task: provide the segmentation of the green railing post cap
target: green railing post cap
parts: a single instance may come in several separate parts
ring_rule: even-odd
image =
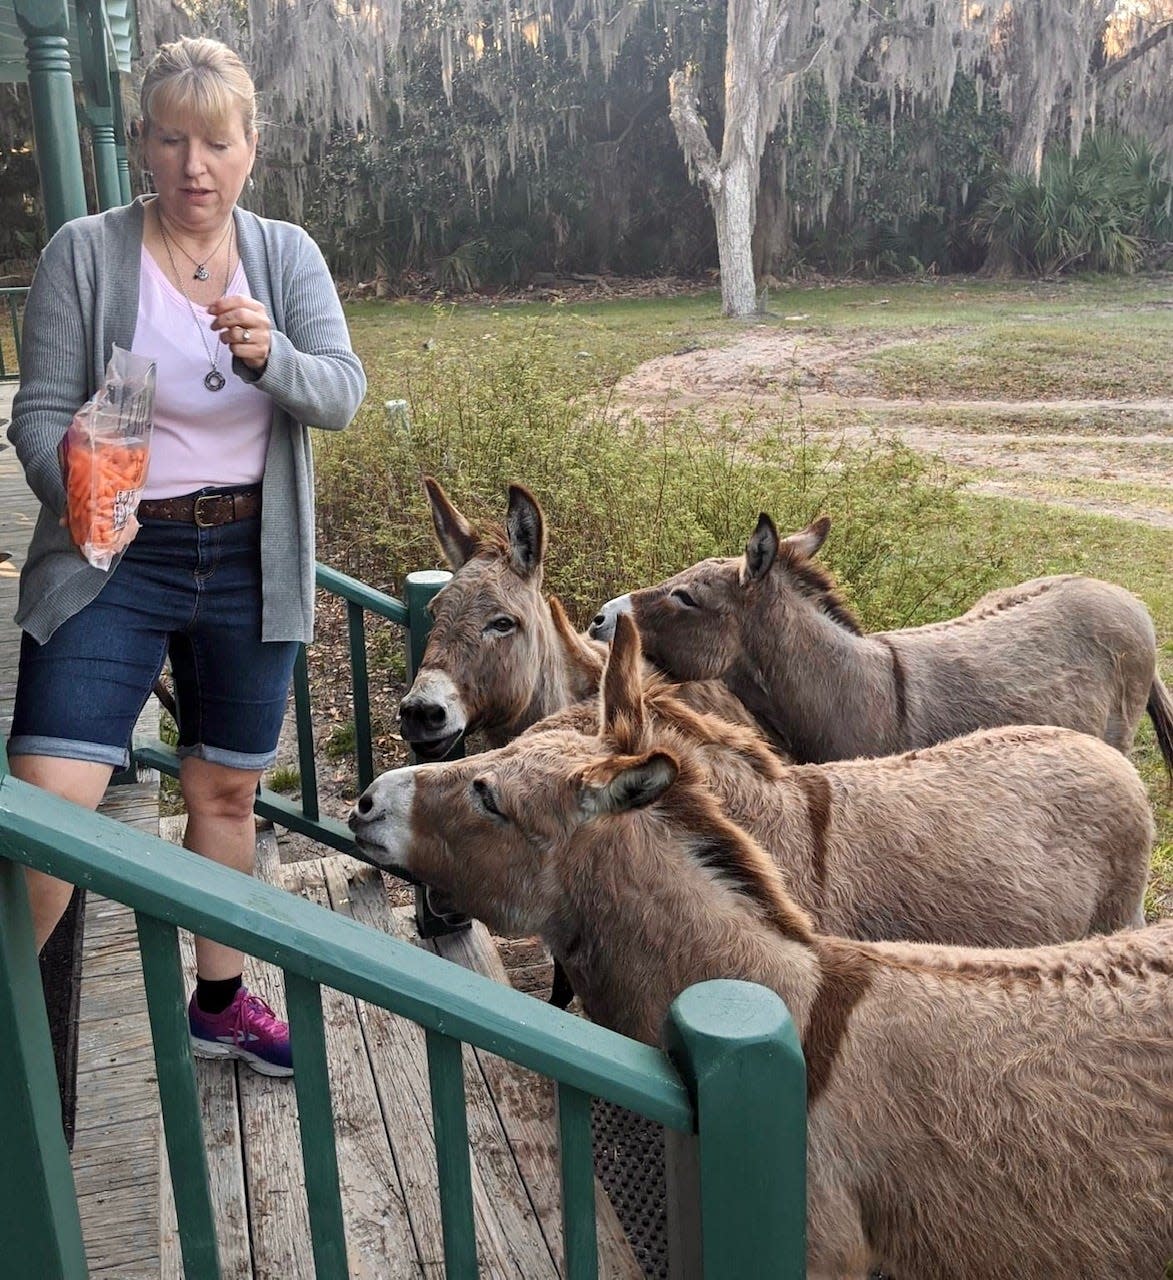
[[[443,570],[423,570],[412,572],[406,575],[405,583],[410,586],[418,588],[438,588],[446,584],[452,577],[451,571]]]
[[[670,1007],[665,1030],[665,1042],[670,1054],[678,1059],[687,1044],[687,1058],[703,1072],[705,1063],[751,1047],[773,1045],[779,1058],[802,1060],[800,1039],[785,1003],[778,994],[759,984],[737,980],[719,979],[695,984],[680,994]]]

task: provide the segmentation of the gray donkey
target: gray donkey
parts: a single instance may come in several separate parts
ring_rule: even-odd
[[[893,754],[981,729],[1010,724],[1050,724],[1089,732],[1127,754],[1146,704],[1167,769],[1173,773],[1173,701],[1156,671],[1155,628],[1142,602],[1120,586],[1076,575],[1044,577],[988,594],[963,616],[921,627],[865,635],[827,571],[811,559],[826,539],[831,520],[823,515],[801,531],[782,540],[770,518],[762,513],[743,557],[704,560],[658,585],[608,601],[591,625],[591,636],[610,640],[618,613],[633,614],[648,658],[675,680],[722,679],[778,744],[801,763]]]

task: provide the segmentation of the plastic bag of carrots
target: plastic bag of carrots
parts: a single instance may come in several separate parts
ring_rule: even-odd
[[[155,361],[115,347],[107,367],[103,388],[76,412],[62,443],[62,464],[67,498],[66,519],[73,540],[89,564],[106,571],[132,538],[137,526],[132,523],[147,475],[156,375]]]

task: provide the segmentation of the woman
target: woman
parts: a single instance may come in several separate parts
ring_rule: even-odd
[[[9,759],[14,775],[91,809],[99,803],[114,767],[126,767],[131,731],[168,654],[178,701],[180,782],[188,814],[185,846],[229,867],[252,872],[255,836],[252,805],[258,780],[275,756],[297,645],[311,638],[314,596],[313,488],[308,426],[344,429],[361,403],[366,386],[328,269],[315,243],[297,226],[259,218],[236,205],[256,162],[255,86],[235,53],[215,40],[185,38],[161,48],[146,71],[141,94],[145,153],[158,195],[62,226],[43,252],[25,310],[22,377],[9,434],[42,508],[21,578],[17,620],[23,632]],[[157,378],[150,470],[122,556],[107,573],[86,563],[60,521],[67,502],[56,450],[75,412],[100,386],[113,343],[156,360]],[[194,1051],[201,1056],[241,1058],[268,1075],[289,1075],[292,1067],[287,1025],[241,985],[242,955],[231,947],[196,938],[197,984],[188,1009]],[[71,886],[29,870],[28,883],[38,946],[42,946],[69,902]]]

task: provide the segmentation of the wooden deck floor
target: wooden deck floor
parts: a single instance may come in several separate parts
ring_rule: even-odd
[[[181,1280],[183,1272],[162,1131],[133,915],[121,905],[90,895],[87,907],[80,1012],[77,1122],[73,1164],[90,1274],[108,1280]],[[417,1026],[335,992],[323,992],[350,1274],[367,1279],[443,1276],[439,1206],[424,1041]],[[196,1063],[224,1280],[312,1280],[313,1270],[294,1086],[225,1061]],[[553,1090],[549,1083],[487,1053],[466,1049],[466,1082],[480,1275],[537,1280],[560,1275],[562,1237]],[[506,982],[500,958],[484,929],[421,943],[408,909],[390,907],[381,874],[341,855],[282,865],[274,831],[258,831],[258,875],[369,925],[439,952],[455,962]],[[0,735],[11,723],[19,633],[14,624],[17,579],[37,510],[10,448],[0,450]],[[110,790],[102,811],[154,834],[160,830],[157,780]],[[641,1274],[605,1194],[597,1187],[601,1275],[636,1278]],[[283,1009],[280,975],[267,967],[249,965],[246,983],[278,1009]],[[182,821],[163,820],[163,836],[180,841]],[[12,390],[0,386],[0,418],[8,416]],[[190,937],[183,947],[190,978],[195,967]]]
[[[442,1277],[443,1256],[424,1038],[416,1025],[334,991],[323,993],[350,1275],[357,1278]],[[79,1144],[74,1156],[92,1275],[179,1279],[183,1271],[157,1110],[146,1107],[154,1091],[145,1012],[130,1007],[141,995],[127,913],[107,902],[93,944],[105,963],[84,978],[95,1007],[110,1006],[82,1030],[99,1059],[79,1091]],[[197,1072],[225,1280],[271,1277],[311,1280],[313,1268],[293,1082],[262,1077],[242,1065],[200,1061]],[[562,1241],[553,1096],[550,1084],[492,1055],[466,1049],[466,1078],[480,1275],[534,1280],[560,1276]],[[335,856],[281,866],[273,832],[258,833],[258,874],[314,901],[504,981],[500,959],[483,929],[428,944],[419,940],[409,908],[390,908],[382,875],[350,858]],[[641,1274],[604,1193],[598,1189],[601,1274],[635,1278]],[[279,973],[250,963],[245,972],[249,988],[282,1009]],[[119,1060],[118,1085],[109,1078],[114,1054]],[[190,940],[185,939],[185,964],[194,969]],[[164,823],[165,833],[178,837],[178,827]]]

